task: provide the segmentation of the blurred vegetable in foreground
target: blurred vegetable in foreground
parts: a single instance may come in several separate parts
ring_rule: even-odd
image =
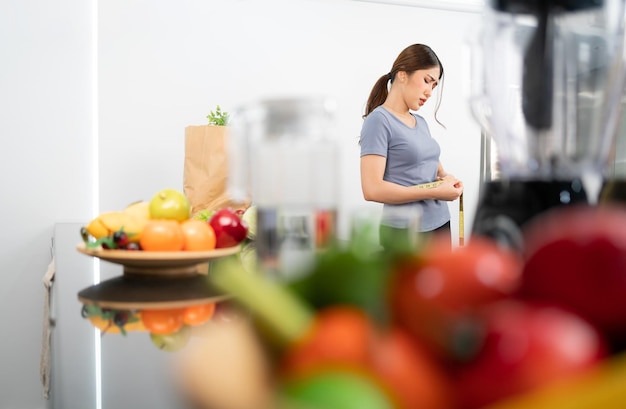
[[[199,353],[188,360],[186,375],[202,409],[328,409],[372,408],[415,409],[527,409],[619,409],[626,403],[626,366],[623,355],[626,351],[614,337],[626,328],[626,320],[621,323],[596,320],[556,297],[537,297],[521,291],[530,280],[565,287],[569,285],[558,265],[586,269],[577,273],[593,281],[626,276],[626,269],[594,269],[607,264],[600,257],[626,258],[626,246],[613,229],[626,221],[626,210],[580,209],[594,224],[551,214],[549,220],[537,219],[535,232],[547,229],[520,255],[474,237],[463,248],[445,249],[434,239],[409,252],[406,246],[384,253],[361,236],[352,237],[349,243],[336,243],[319,255],[309,273],[290,282],[278,282],[253,267],[245,269],[237,257],[218,260],[210,274],[213,284],[232,295],[250,314],[250,320],[242,320],[232,327],[210,326],[211,333],[194,340]],[[557,263],[546,251],[555,243],[573,243],[574,260],[588,260],[579,266]],[[601,294],[580,292],[582,305],[604,302]],[[571,257],[567,253],[557,252],[559,258]],[[568,232],[569,239],[554,232]]]

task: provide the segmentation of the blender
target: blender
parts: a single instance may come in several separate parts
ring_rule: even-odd
[[[552,208],[580,203],[595,204],[607,179],[621,113],[621,102],[624,80],[624,0],[491,0],[485,8],[482,30],[472,46],[472,92],[470,106],[475,117],[496,145],[499,178],[482,183],[471,234],[488,236],[513,249],[522,249],[522,228],[533,217]]]

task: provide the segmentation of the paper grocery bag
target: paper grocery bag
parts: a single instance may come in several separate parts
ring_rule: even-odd
[[[232,201],[227,191],[228,181],[228,161],[227,142],[228,126],[200,125],[198,126],[186,126],[185,131],[185,153],[183,183],[184,192],[190,201],[192,216],[204,210],[216,210],[226,207],[245,210],[250,203],[241,203]]]

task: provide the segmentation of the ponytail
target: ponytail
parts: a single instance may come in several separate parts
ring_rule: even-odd
[[[373,110],[384,103],[388,95],[388,82],[393,81],[395,75],[391,73],[384,75],[380,77],[374,85],[370,93],[366,106],[365,113],[362,117],[363,118],[367,117]]]

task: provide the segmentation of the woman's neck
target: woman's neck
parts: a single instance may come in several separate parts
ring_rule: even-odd
[[[397,116],[399,116],[405,118],[410,118],[413,116],[412,115],[407,107],[399,109],[395,108],[389,103],[385,102],[382,106]]]
[[[408,108],[402,109],[396,109],[391,106],[391,104],[385,103],[382,106],[390,112],[400,120],[408,126],[411,127],[415,126],[416,122],[414,116],[410,112]]]

